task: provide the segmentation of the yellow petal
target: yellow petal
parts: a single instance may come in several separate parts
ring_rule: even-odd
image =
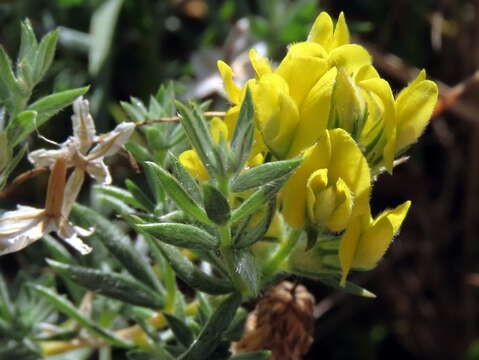
[[[370,65],[372,61],[371,56],[365,48],[359,45],[355,44],[347,44],[334,49],[330,53],[328,59],[330,66],[334,66],[344,68],[347,74],[352,75],[356,73],[360,68],[366,65]]]
[[[298,228],[303,226],[305,222],[307,194],[306,185],[309,177],[315,170],[328,167],[331,150],[331,144],[329,134],[326,130],[323,134],[320,138],[318,143],[305,151],[303,156],[304,158],[301,164],[290,177],[281,191],[281,198],[283,205],[283,213],[285,221],[290,225]]]
[[[331,49],[333,49],[342,45],[349,44],[350,39],[349,36],[349,32],[345,17],[343,12],[341,12],[338,18],[334,31],[334,33],[331,45]]]
[[[311,90],[304,101],[300,110],[301,118],[295,134],[288,158],[294,157],[306,148],[312,145],[326,129],[329,118],[331,99],[337,73],[337,68],[332,68],[325,74],[320,79]]]
[[[227,95],[232,104],[239,104],[241,91],[239,87],[234,83],[233,78],[233,72],[230,66],[221,60],[217,62],[217,66],[222,78],[223,78],[224,86]]]
[[[386,144],[383,151],[383,157],[384,165],[389,172],[392,172],[394,158],[396,146],[396,128],[397,124],[395,110],[394,98],[388,82],[383,79],[375,78],[360,82],[361,87],[374,93],[381,101],[383,105],[383,121],[384,133]]]
[[[269,60],[259,55],[256,50],[253,48],[249,50],[249,58],[258,79],[265,74],[270,73],[272,72]]]
[[[308,41],[317,43],[321,45],[325,48],[329,48],[330,43],[333,35],[333,22],[329,14],[325,12],[321,12],[315,21],[310,32],[308,37]]]
[[[360,219],[357,217],[351,220],[345,232],[342,237],[340,242],[339,255],[341,270],[341,280],[340,282],[341,286],[344,286],[346,282],[347,276],[352,266],[354,259],[359,240],[361,227],[360,224]]]
[[[433,81],[423,80],[419,81],[417,79],[400,93],[396,101],[397,131],[397,135],[396,152],[415,142],[423,132],[429,121],[437,101],[438,93],[437,85]]]
[[[213,139],[214,143],[217,144],[220,142],[221,137],[222,137],[226,140],[230,138],[229,137],[228,127],[225,122],[218,118],[219,117],[215,117],[211,120],[210,124],[209,129]]]
[[[300,57],[288,57],[283,60],[276,71],[276,73],[285,79],[289,86],[289,94],[295,101],[298,107],[300,107],[304,99],[318,80],[323,76],[327,69],[328,64],[326,60],[314,57],[308,57],[302,56]]]
[[[324,48],[320,45],[316,43],[310,42],[299,42],[288,46],[288,50],[286,58],[301,57],[308,57],[327,58],[328,54]]]
[[[356,84],[364,80],[366,80],[374,78],[378,78],[380,77],[377,71],[374,67],[373,65],[369,64],[361,67],[357,72],[354,79],[355,79]]]
[[[331,230],[337,232],[344,230],[349,222],[352,213],[353,205],[353,197],[351,192],[349,188],[345,182],[340,178],[335,185],[336,199],[337,206],[330,216],[326,224],[327,227]]]
[[[307,201],[308,215],[313,223],[317,219],[316,210],[316,205],[324,205],[322,204],[318,204],[318,200],[317,195],[327,187],[328,183],[328,175],[327,177],[328,170],[323,168],[324,169],[319,169],[313,172],[308,179],[306,184],[307,188]],[[319,213],[321,210],[319,208]]]
[[[354,207],[352,213],[353,216],[364,214],[369,212],[369,203],[371,180],[369,167],[366,159],[359,148],[356,143],[346,131],[340,128],[329,131],[331,140],[331,149],[332,149],[329,166],[329,180],[335,182],[340,178],[344,181],[350,190],[354,195]]]
[[[231,137],[234,132],[240,109],[240,105],[235,105],[228,109],[226,112],[224,119],[225,124],[227,125],[228,131],[229,137],[230,135]]]
[[[356,268],[365,269],[369,269],[373,268],[385,253],[394,236],[398,231],[409,209],[411,202],[407,201],[394,209],[385,211],[375,219],[369,228],[361,235],[352,266]]]
[[[197,154],[195,150],[187,150],[179,155],[179,160],[182,165],[195,177],[200,180],[206,181],[209,177],[206,169]]]

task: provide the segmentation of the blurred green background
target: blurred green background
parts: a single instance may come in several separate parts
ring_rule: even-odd
[[[453,87],[468,79],[465,94],[446,111],[436,116],[420,143],[410,152],[411,160],[396,169],[394,176],[385,175],[374,185],[373,208],[381,209],[411,198],[414,205],[399,237],[377,269],[355,280],[374,292],[379,298],[371,300],[336,293],[316,283],[304,282],[317,298],[315,342],[307,359],[479,359],[479,251],[479,88],[471,78],[479,68],[479,0],[339,0],[335,1],[243,0],[0,0],[0,42],[12,56],[17,52],[21,20],[29,18],[38,37],[60,26],[59,48],[53,66],[45,80],[36,89],[35,97],[59,90],[92,84],[89,96],[99,132],[109,129],[123,116],[117,104],[134,96],[145,101],[158,90],[159,85],[173,79],[182,100],[193,98],[212,98],[214,110],[223,110],[226,106],[215,65],[217,59],[227,60],[244,81],[250,72],[245,59],[249,48],[253,46],[275,61],[284,55],[288,43],[304,40],[318,12],[326,9],[334,18],[343,10],[356,40],[375,53],[375,64],[383,76],[391,81],[397,92],[413,78],[417,68],[426,68],[430,77],[440,82],[441,94],[446,98],[461,87]],[[36,206],[43,201],[42,190],[46,178],[41,176],[22,186],[0,204],[2,208],[12,208],[17,201]],[[64,111],[39,130],[43,136],[62,142],[70,132],[69,111]],[[20,253],[0,258],[0,269],[13,278],[19,267],[26,266],[26,256]],[[30,147],[34,149],[40,146],[41,140],[32,137]],[[17,169],[18,173],[29,168],[26,161]],[[122,177],[125,167],[117,166],[117,176]],[[36,266],[43,263],[39,257]]]

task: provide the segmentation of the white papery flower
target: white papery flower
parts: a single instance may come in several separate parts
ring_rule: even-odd
[[[72,205],[76,198],[72,196],[68,193],[68,189],[65,183],[66,173],[66,162],[64,158],[59,158],[54,164],[49,178],[44,210],[28,206],[18,205],[16,210],[5,212],[0,218],[0,256],[21,250],[32,243],[40,239],[46,234],[55,231],[57,235],[73,247],[82,254],[88,254],[92,249],[82,241],[78,236],[87,236],[92,234],[92,230],[87,230],[69,223],[68,216]]]
[[[89,112],[89,102],[80,96],[73,104],[73,109],[74,113],[72,117],[73,131],[73,136],[69,137],[64,143],[60,144],[60,148],[55,150],[40,149],[32,152],[28,155],[29,161],[36,167],[51,167],[58,158],[64,158],[68,168],[75,167],[77,181],[84,178],[78,172],[86,172],[96,180],[104,184],[111,184],[111,176],[107,167],[104,162],[104,158],[115,154],[125,143],[135,128],[135,124],[131,122],[122,123],[110,132],[97,137],[94,122]],[[70,185],[71,189],[82,186],[83,181]]]

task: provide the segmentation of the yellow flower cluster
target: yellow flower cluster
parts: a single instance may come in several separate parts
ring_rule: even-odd
[[[371,269],[380,260],[406,216],[410,202],[384,212],[375,218],[371,216],[369,201],[373,178],[384,169],[392,173],[394,159],[418,139],[427,125],[437,100],[438,92],[436,84],[426,79],[425,71],[421,71],[417,78],[395,97],[388,82],[380,77],[372,64],[372,58],[366,49],[359,45],[350,43],[349,31],[342,12],[335,25],[327,13],[323,12],[317,18],[306,41],[290,45],[287,54],[275,69],[268,60],[258,55],[254,50],[250,50],[250,61],[257,75],[241,88],[234,82],[232,69],[222,61],[217,62],[227,95],[233,106],[227,113],[225,128],[233,129],[247,87],[251,92],[255,110],[256,134],[251,158],[261,163],[265,154],[270,153],[273,159],[281,160],[300,156],[304,159],[280,192],[280,209],[287,224],[294,228],[313,227],[341,235],[339,258],[343,284],[350,269]],[[193,173],[198,172],[197,158],[191,153],[182,154],[181,160]]]

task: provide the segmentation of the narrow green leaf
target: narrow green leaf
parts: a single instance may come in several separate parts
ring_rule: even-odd
[[[133,196],[142,209],[143,209],[148,212],[154,212],[155,206],[155,205],[141,189],[135,183],[128,179],[124,182],[130,192]]]
[[[270,358],[272,354],[271,351],[265,350],[264,351],[241,353],[237,354],[230,358],[230,360],[266,360]]]
[[[239,308],[227,330],[224,333],[224,338],[230,341],[239,341],[244,333],[244,329],[246,324],[247,316],[248,318],[248,313],[244,308]]]
[[[233,293],[222,302],[208,321],[197,338],[186,352],[179,357],[180,360],[198,360],[209,359],[209,357],[215,350],[222,338],[224,332],[229,326],[242,300],[240,295]]]
[[[287,180],[288,176],[285,176],[263,186],[255,192],[249,197],[237,208],[233,212],[231,217],[230,222],[234,224],[242,218],[251,214],[257,211],[275,195],[281,188]]]
[[[262,220],[251,230],[239,236],[238,241],[233,245],[237,248],[245,248],[250,246],[262,239],[267,232],[270,226],[276,210],[276,202],[274,198],[269,202],[266,213]]]
[[[131,348],[133,345],[119,338],[114,334],[98,325],[80,313],[72,303],[63,296],[46,287],[39,285],[34,285],[33,289],[50,301],[50,303],[56,307],[60,311],[74,319],[91,333],[102,338],[110,344],[123,348]]]
[[[7,132],[12,148],[18,144],[22,141],[36,128],[37,111],[23,111],[16,116],[7,126]]]
[[[89,90],[89,86],[86,87],[78,88],[55,93],[44,97],[29,105],[28,110],[37,112],[41,114],[47,113],[51,116],[65,107],[71,104],[75,99],[84,94]],[[41,125],[41,123],[37,123],[37,127]]]
[[[375,298],[376,296],[375,294],[364,288],[351,282],[347,281],[344,287],[340,285],[340,275],[326,275],[318,277],[320,281],[329,286],[339,290],[344,291],[351,294],[369,298]]]
[[[2,274],[1,272],[0,275],[0,317],[4,319],[8,322],[12,321],[14,317],[14,305],[11,301],[10,296],[8,291],[8,287]]]
[[[95,211],[87,207],[75,203],[72,210],[72,214],[79,223],[87,227],[94,226],[96,230],[94,234],[118,260],[132,276],[148,285],[159,292],[164,294],[164,290],[156,275],[146,259],[135,249],[120,230],[101,215]]]
[[[191,287],[203,292],[214,295],[224,294],[233,291],[233,287],[230,282],[222,279],[219,279],[204,273],[200,270],[177,249],[170,245],[159,242],[151,242],[158,247],[164,256],[175,271],[178,277]]]
[[[76,262],[73,257],[69,251],[57,240],[53,237],[47,234],[43,236],[42,241],[46,247],[51,257],[55,260],[65,263],[72,264]]]
[[[203,186],[203,190],[204,206],[207,214],[210,220],[219,225],[223,225],[227,223],[231,216],[230,207],[228,201],[218,189],[211,185],[206,182]]]
[[[201,208],[183,188],[175,178],[159,166],[151,162],[146,162],[145,165],[153,170],[158,180],[164,189],[179,208],[194,217],[198,220],[206,224],[211,224],[211,222],[207,216],[205,211]]]
[[[4,187],[8,179],[9,174],[15,169],[18,164],[23,158],[25,154],[27,149],[27,144],[20,149],[21,150],[16,150],[16,152],[14,156],[10,161],[5,169],[1,172],[0,173],[0,189]]]
[[[136,200],[130,192],[122,188],[116,186],[110,185],[97,185],[93,187],[95,190],[107,195],[111,196],[131,206],[138,208],[142,207],[140,203]]]
[[[7,166],[10,161],[12,157],[12,149],[10,145],[9,147],[9,141],[8,136],[6,131],[1,131],[0,134],[0,172]]]
[[[152,160],[152,157],[148,150],[144,147],[132,141],[128,141],[125,145],[126,149],[131,153],[136,161],[141,163],[144,162]]]
[[[12,69],[12,63],[9,57],[4,48],[0,44],[0,80],[8,92],[14,95],[20,95],[21,91]]]
[[[136,122],[142,122],[146,120],[145,115],[134,106],[127,102],[123,102],[123,100],[120,104],[122,108],[127,114],[131,121]]]
[[[178,247],[202,250],[212,250],[216,249],[218,242],[215,238],[205,231],[201,229],[191,225],[175,223],[156,223],[152,224],[140,224],[135,226],[153,236],[158,240]]]
[[[217,160],[215,155],[213,152],[213,140],[207,126],[205,119],[195,108],[191,112],[187,107],[177,101],[176,103],[177,108],[180,114],[180,121],[193,147],[196,151],[201,160],[205,166],[206,169],[211,176],[214,176],[217,168]]]
[[[254,297],[258,295],[260,287],[260,272],[255,258],[252,253],[248,250],[244,249],[240,250],[235,248],[232,253],[233,253],[233,259],[235,271],[241,278],[243,281],[243,283],[247,288],[248,295]]]
[[[35,55],[35,60],[33,66],[33,77],[34,85],[40,81],[44,76],[50,67],[54,57],[58,36],[58,30],[54,30],[43,37],[39,45]]]
[[[110,52],[114,31],[118,18],[123,2],[123,0],[107,0],[99,7],[95,11],[92,17],[90,26],[91,42],[89,57],[89,72],[92,76],[96,76],[102,67]]]
[[[233,156],[232,171],[236,173],[242,169],[249,156],[252,146],[254,138],[254,131],[255,127],[254,122],[254,108],[249,88],[248,88],[245,95],[244,101],[243,101],[233,134],[231,142],[231,149]]]
[[[47,258],[47,262],[53,269],[67,278],[90,290],[108,297],[114,298],[130,304],[147,307],[154,309],[162,308],[164,304],[162,296],[134,279],[121,274],[93,269],[80,266],[65,264]]]
[[[281,177],[289,174],[301,163],[301,159],[293,159],[291,160],[277,161],[264,164],[257,166],[245,171],[233,180],[231,184],[231,190],[234,192],[241,192],[264,185]]]
[[[186,348],[190,346],[193,341],[193,335],[192,331],[188,325],[180,319],[173,315],[166,313],[162,313],[166,319],[168,323],[170,328],[174,334],[176,339]]]
[[[21,34],[20,47],[18,56],[18,60],[21,60],[25,58],[29,60],[33,59],[38,46],[38,43],[30,22],[28,18],[25,21],[21,22]]]
[[[202,203],[202,198],[201,194],[200,189],[195,179],[183,166],[174,155],[170,153],[170,158],[172,162],[172,171],[174,175],[179,182],[188,194],[198,203]]]

